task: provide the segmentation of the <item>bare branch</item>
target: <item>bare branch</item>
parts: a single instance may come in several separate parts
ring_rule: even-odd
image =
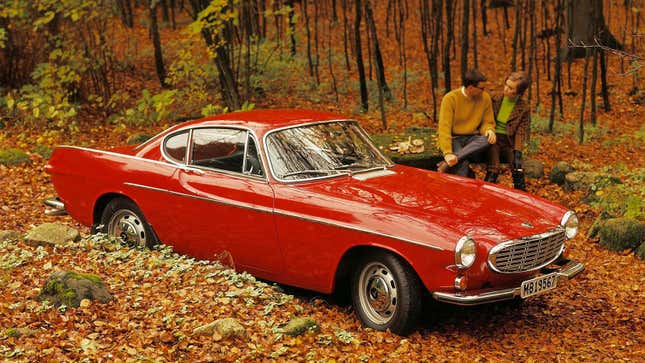
[[[645,60],[645,57],[609,47],[600,43],[598,39],[594,37],[594,44],[585,44],[584,41],[574,42],[570,39],[568,39],[568,48],[597,48],[614,54],[622,58],[627,59],[631,61],[640,61]]]

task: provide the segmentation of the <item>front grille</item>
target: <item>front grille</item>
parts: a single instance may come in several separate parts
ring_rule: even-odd
[[[514,273],[525,272],[535,270],[545,266],[554,261],[560,254],[566,239],[564,229],[560,227],[541,234],[525,237],[501,243],[493,248],[489,254],[488,261],[489,265],[494,271],[502,273]]]

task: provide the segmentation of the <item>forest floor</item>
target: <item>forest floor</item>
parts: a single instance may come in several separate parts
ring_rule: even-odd
[[[16,339],[0,332],[0,359],[11,361],[300,361],[513,361],[539,362],[546,361],[641,361],[645,355],[645,301],[644,296],[645,264],[630,251],[612,252],[601,248],[596,240],[587,238],[588,228],[601,211],[581,200],[583,192],[568,192],[548,180],[549,169],[560,159],[590,170],[606,170],[620,177],[641,173],[645,165],[645,147],[642,104],[628,93],[633,83],[618,71],[610,73],[612,111],[599,113],[598,127],[588,126],[586,142],[579,144],[575,133],[580,107],[579,94],[583,60],[577,60],[572,68],[573,90],[578,90],[577,96],[565,96],[564,121],[558,121],[553,134],[544,131],[546,107],[535,114],[529,158],[538,159],[546,165],[547,177],[528,180],[528,191],[576,210],[583,224],[578,236],[570,242],[570,256],[585,263],[585,272],[553,293],[541,295],[519,304],[497,304],[468,308],[429,303],[417,330],[407,337],[363,328],[350,308],[328,297],[259,282],[245,275],[230,275],[215,266],[197,263],[159,251],[144,251],[107,248],[100,243],[84,242],[76,246],[35,248],[22,243],[0,243],[0,262],[14,266],[0,269],[0,328],[31,328],[37,333]],[[44,169],[47,160],[36,153],[30,153],[31,163],[15,166],[0,166],[0,230],[10,229],[23,233],[44,222],[58,221],[79,229],[84,236],[90,232],[69,217],[45,217],[42,200],[56,194]],[[54,270],[75,270],[101,275],[116,299],[107,305],[95,304],[76,309],[51,309],[33,300],[49,275]],[[349,114],[371,133],[381,132],[379,113],[357,114],[357,93],[348,91],[337,103],[325,91],[311,97],[307,90],[290,88],[282,78],[283,93],[269,93],[256,107],[286,107],[328,109]],[[56,136],[61,143],[103,148],[121,144],[135,132],[157,133],[167,125],[141,127],[110,125],[93,118],[80,123],[78,132]],[[426,82],[411,83],[407,94],[416,101],[407,108],[393,106],[388,109],[389,130],[397,131],[412,126],[436,126],[423,115],[430,103]],[[234,317],[243,322],[248,337],[220,340],[192,334],[193,329],[221,317]],[[0,148],[16,147],[31,150],[39,138],[48,136],[46,129],[29,125],[9,125],[1,130]],[[509,64],[499,58],[500,40],[490,36],[488,44],[482,44],[482,53],[491,55],[480,64],[494,85],[492,92],[498,92]],[[321,331],[296,337],[283,336],[277,329],[293,316],[311,316],[318,322]],[[411,52],[412,65],[424,70],[423,55]],[[542,80],[541,100],[548,100],[547,79]],[[619,70],[619,60],[610,57],[609,69]],[[510,175],[504,174],[499,183],[511,185]],[[396,60],[393,46],[384,55]],[[292,85],[300,77],[307,77],[294,71]],[[400,74],[400,70],[393,66],[390,74]],[[267,83],[267,89],[281,88]]]

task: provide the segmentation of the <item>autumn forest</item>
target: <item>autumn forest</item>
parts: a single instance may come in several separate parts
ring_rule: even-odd
[[[0,360],[21,362],[104,361],[352,361],[528,361],[636,361],[645,356],[645,305],[643,287],[645,272],[645,157],[644,88],[645,38],[643,0],[55,0],[1,0],[0,5]],[[243,110],[296,108],[341,113],[357,121],[394,162],[435,169],[439,154],[435,142],[442,96],[461,85],[462,76],[473,67],[487,76],[486,92],[501,95],[508,74],[522,69],[532,80],[523,97],[530,106],[530,125],[522,152],[527,164],[526,191],[574,210],[580,219],[580,232],[569,244],[569,254],[584,263],[587,270],[557,291],[518,301],[462,308],[429,300],[417,329],[407,337],[363,327],[344,297],[323,295],[261,280],[233,269],[236,262],[225,255],[203,262],[178,254],[163,245],[150,249],[132,248],[92,232],[69,216],[44,215],[43,200],[56,194],[44,166],[58,144],[103,149],[142,142],[173,125],[198,118]],[[47,278],[61,272],[100,279],[111,299],[52,304],[40,298],[44,290],[55,289]],[[58,225],[61,240],[46,243],[34,237],[34,228],[51,223]],[[497,183],[513,188],[511,171],[504,168]],[[485,164],[474,164],[475,177],[484,179]],[[424,147],[411,150],[412,139]]]

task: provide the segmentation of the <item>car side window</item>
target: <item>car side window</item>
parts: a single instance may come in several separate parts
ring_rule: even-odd
[[[244,174],[247,174],[257,176],[264,176],[264,174],[261,165],[260,157],[258,151],[257,146],[253,137],[249,132],[244,165]]]
[[[222,128],[206,128],[202,129],[194,129],[192,136],[192,154],[190,160],[190,165],[201,166],[216,169],[236,172],[241,173],[243,169],[244,152],[247,135],[247,131],[241,130]]]
[[[166,139],[164,146],[164,151],[166,155],[172,160],[183,164],[186,160],[186,150],[188,142],[188,131],[184,131],[170,137]]]

